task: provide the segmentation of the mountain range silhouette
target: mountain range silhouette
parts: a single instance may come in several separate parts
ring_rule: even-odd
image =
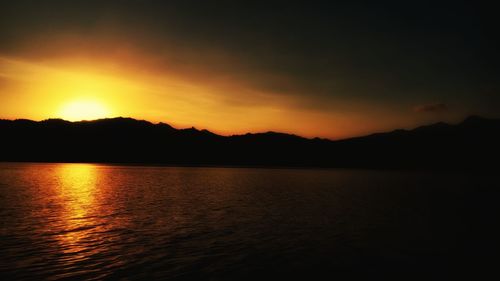
[[[500,119],[488,119],[472,115],[457,125],[438,123],[409,130],[400,130],[341,140],[309,139],[294,135],[274,132],[260,133],[250,133],[243,135],[223,136],[204,130],[190,129],[176,129],[165,123],[154,124],[146,121],[129,118],[117,118],[72,122],[59,119],[50,119],[38,122],[24,119],[10,120],[0,120],[0,161],[33,162],[87,162],[209,166],[213,165],[230,166],[318,167],[375,168],[471,169],[495,168],[500,158]]]

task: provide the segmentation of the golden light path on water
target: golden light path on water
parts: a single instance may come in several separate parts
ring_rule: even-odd
[[[96,208],[98,204],[95,204],[96,183],[99,176],[99,172],[95,165],[87,164],[76,164],[66,165],[62,164],[57,169],[57,174],[59,183],[58,188],[59,195],[64,205],[63,211],[61,213],[61,220],[65,225],[67,232],[60,235],[60,242],[65,253],[74,253],[86,250],[82,243],[87,237],[87,232],[74,230],[82,230],[95,224],[92,213]]]
[[[72,278],[76,276],[97,276],[98,279],[107,277],[127,264],[147,260],[164,259],[170,252],[157,247],[157,243],[175,240],[175,234],[182,236],[186,229],[192,229],[186,216],[199,215],[197,211],[190,215],[191,207],[179,206],[179,202],[187,202],[201,200],[226,200],[231,193],[222,188],[213,194],[213,190],[207,189],[197,195],[186,193],[185,185],[190,186],[191,179],[186,178],[186,171],[178,168],[152,168],[69,163],[59,164],[33,164],[31,171],[22,175],[25,181],[33,183],[36,204],[37,208],[31,211],[38,222],[33,226],[40,243],[51,241],[43,246],[52,263],[45,269],[52,274],[48,279],[53,280]],[[224,170],[210,170],[209,177],[218,178],[227,176]],[[47,261],[38,258],[32,262],[42,264]],[[159,179],[158,183],[152,185],[153,179]],[[195,203],[203,207],[206,203]],[[200,173],[195,171],[194,178]],[[166,172],[158,174],[160,170]],[[195,224],[200,223],[194,219]]]
[[[58,262],[65,268],[65,272],[54,276],[56,278],[69,278],[77,274],[90,274],[102,271],[102,267],[89,262],[97,256],[109,257],[111,266],[118,266],[123,262],[110,254],[111,247],[123,239],[121,230],[126,229],[126,221],[116,217],[118,211],[113,199],[116,187],[107,173],[107,169],[102,166],[93,164],[70,164],[54,164],[51,174],[46,175],[52,180],[51,186],[46,186],[52,195],[50,200],[45,199],[46,203],[54,207],[47,209],[48,215],[54,218],[48,221],[48,225],[41,226],[54,241],[54,253],[57,257]]]

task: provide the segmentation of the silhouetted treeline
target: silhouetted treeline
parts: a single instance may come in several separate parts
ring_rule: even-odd
[[[221,136],[205,130],[189,129],[176,129],[164,123],[155,124],[128,118],[118,118],[90,121],[70,122],[58,119],[51,119],[38,122],[27,120],[0,120],[0,161],[83,162],[146,163],[172,165],[207,165],[274,166],[336,167],[381,168],[435,168],[442,169],[494,167],[499,160],[500,120],[477,117],[470,117],[457,125],[439,123],[410,130],[401,130],[336,141],[316,138],[308,139],[293,135],[272,132],[231,136]]]

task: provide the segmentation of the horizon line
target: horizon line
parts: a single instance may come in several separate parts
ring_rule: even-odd
[[[293,136],[311,140],[315,139],[333,141],[339,141],[360,138],[380,134],[389,133],[402,130],[405,131],[410,131],[418,128],[435,125],[435,124],[458,125],[471,118],[477,118],[491,120],[495,120],[499,118],[486,117],[473,114],[465,117],[459,122],[455,124],[441,121],[419,125],[410,129],[400,128],[384,131],[378,131],[361,135],[336,139],[314,136],[316,137],[305,137],[294,133],[273,131],[273,130],[257,132],[249,132],[238,134],[225,134],[215,133],[207,129],[198,129],[194,126],[182,128],[175,127],[162,121],[155,123],[151,121],[143,119],[138,119],[131,117],[118,116],[114,117],[108,117],[93,119],[72,120],[68,120],[61,118],[48,118],[40,120],[36,120],[25,118],[18,118],[12,119],[0,118],[0,121],[28,121],[40,123],[45,121],[58,120],[70,123],[93,122],[104,120],[127,119],[142,122],[146,122],[152,125],[166,125],[177,130],[187,130],[191,129],[208,132],[220,136],[225,137],[249,135],[268,134],[272,133]]]

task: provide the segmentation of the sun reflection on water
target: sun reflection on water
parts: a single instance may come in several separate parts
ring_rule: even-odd
[[[99,176],[99,170],[96,165],[88,164],[62,164],[56,168],[56,173],[58,180],[58,191],[60,200],[63,206],[60,216],[60,221],[62,228],[59,235],[57,235],[58,242],[60,243],[62,252],[66,254],[73,253],[80,253],[79,256],[72,258],[83,258],[85,253],[92,250],[89,246],[90,233],[97,227],[99,227],[99,223],[94,215],[97,210],[99,205],[96,199],[97,183]]]

